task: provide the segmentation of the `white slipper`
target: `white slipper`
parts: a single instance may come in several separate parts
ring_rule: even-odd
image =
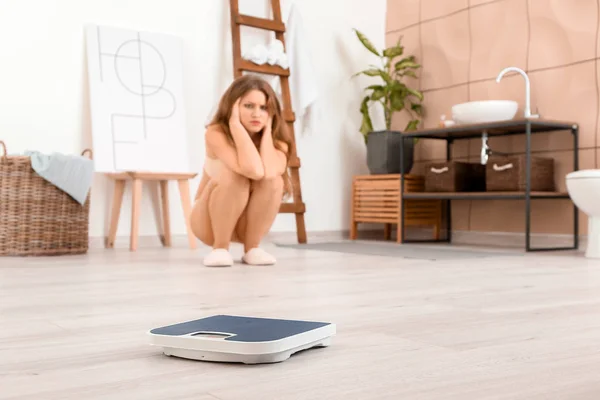
[[[228,250],[224,249],[214,249],[205,257],[203,262],[205,266],[216,267],[223,267],[232,266],[234,262],[232,257]]]
[[[252,248],[242,257],[242,261],[247,264],[254,265],[272,265],[276,263],[276,258],[262,249],[258,248]]]

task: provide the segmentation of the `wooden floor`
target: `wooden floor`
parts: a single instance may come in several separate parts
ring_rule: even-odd
[[[98,399],[239,400],[261,399],[454,400],[592,400],[600,399],[600,263],[572,253],[542,253],[461,261],[425,261],[275,248],[280,263],[274,267],[251,267],[238,265],[228,269],[207,269],[200,264],[205,248],[190,252],[184,245],[165,250],[158,245],[131,253],[124,248],[91,250],[87,256],[52,258],[0,258],[0,399],[38,400],[69,399],[94,400]],[[166,357],[148,344],[147,329],[217,313],[335,321],[339,332],[331,347],[303,352],[280,364],[251,366],[197,362]]]

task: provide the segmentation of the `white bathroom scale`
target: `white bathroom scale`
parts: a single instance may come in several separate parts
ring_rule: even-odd
[[[217,315],[153,329],[149,331],[151,345],[162,347],[164,355],[196,360],[220,362],[232,362],[248,364],[273,363],[285,361],[296,352],[312,348],[329,346],[336,331],[336,327],[333,323],[308,321],[260,318],[225,315]]]

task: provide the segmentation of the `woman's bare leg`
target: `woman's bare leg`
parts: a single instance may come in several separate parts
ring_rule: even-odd
[[[243,259],[246,263],[253,264],[271,264],[275,263],[275,258],[258,247],[260,242],[269,231],[278,213],[282,200],[284,185],[281,177],[270,179],[265,179],[251,182],[250,197],[243,218],[238,229],[244,232],[238,236],[243,240],[245,255]]]
[[[208,206],[210,197],[217,184],[211,180],[206,182],[203,188],[198,190],[190,217],[190,223],[193,234],[202,242],[206,245],[212,247],[214,240],[214,236],[212,230],[212,224]]]
[[[233,261],[228,251],[238,221],[248,202],[250,189],[250,180],[224,167],[217,181],[210,181],[199,195],[192,211],[191,219],[192,231],[203,243],[213,247],[213,251],[205,259],[205,265],[232,265]]]
[[[234,230],[241,215],[249,202],[250,180],[226,168],[224,168],[219,177],[218,182],[210,197],[209,204],[209,211],[214,239],[213,248],[218,248],[229,249]]]

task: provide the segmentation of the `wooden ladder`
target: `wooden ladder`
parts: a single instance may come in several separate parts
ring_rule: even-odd
[[[289,164],[290,173],[293,186],[293,203],[283,203],[280,208],[279,213],[295,213],[297,239],[299,243],[306,243],[307,239],[304,216],[305,210],[305,205],[302,198],[299,170],[301,162],[297,155],[294,127],[295,115],[292,108],[289,83],[290,70],[282,68],[276,65],[272,66],[268,64],[258,65],[242,58],[241,51],[241,39],[240,34],[241,26],[247,26],[275,32],[276,39],[280,40],[286,49],[284,40],[285,26],[282,20],[281,9],[279,0],[270,0],[273,14],[273,20],[249,16],[240,14],[238,0],[230,0],[231,28],[232,38],[234,78],[242,77],[244,71],[260,73],[278,76],[281,82],[283,117],[292,135],[292,145],[291,158]]]

